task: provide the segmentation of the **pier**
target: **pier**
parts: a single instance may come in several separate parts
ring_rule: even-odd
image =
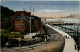
[[[80,25],[80,23],[47,23],[55,26],[58,25]]]
[[[79,31],[76,31],[70,28],[66,28],[67,27],[59,26],[59,27],[64,28],[66,30],[66,29],[71,31],[70,33],[79,33],[80,34],[80,32]],[[69,32],[68,33],[69,33]]]
[[[77,24],[77,28],[78,30],[78,28],[80,25],[80,23],[47,23],[53,26],[57,26],[61,28],[59,29],[64,29],[65,31],[66,33],[74,33],[80,34],[80,32],[77,30],[71,29],[72,28],[63,27],[66,26],[74,26],[74,29]],[[68,30],[68,32],[67,32],[66,31]]]

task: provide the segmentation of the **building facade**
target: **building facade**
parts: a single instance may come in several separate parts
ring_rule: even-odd
[[[37,31],[39,31],[41,27],[41,19],[35,16],[31,16],[31,13],[30,12],[22,11],[16,11],[13,17],[12,22],[13,27],[16,32],[25,32],[23,31],[28,32],[30,32],[30,16],[31,18],[31,30],[32,32]]]

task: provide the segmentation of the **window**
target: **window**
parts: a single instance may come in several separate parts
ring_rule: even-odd
[[[19,27],[20,26],[17,26],[17,30]]]

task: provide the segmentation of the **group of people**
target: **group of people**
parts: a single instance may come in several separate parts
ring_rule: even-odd
[[[64,38],[69,39],[69,36],[65,35]]]

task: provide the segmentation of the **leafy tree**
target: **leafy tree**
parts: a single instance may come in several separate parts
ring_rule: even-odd
[[[11,22],[12,17],[10,17],[14,15],[14,11],[6,7],[2,6],[1,7],[1,28],[7,30],[11,31],[10,30],[12,29]]]

